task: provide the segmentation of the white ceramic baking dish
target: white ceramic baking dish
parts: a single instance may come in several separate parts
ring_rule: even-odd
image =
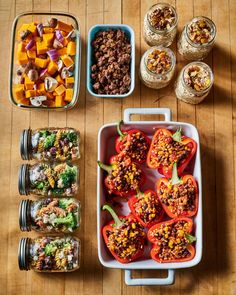
[[[175,130],[181,126],[184,134],[189,137],[193,138],[197,142],[198,146],[196,156],[192,161],[187,172],[191,173],[198,182],[199,190],[199,207],[197,215],[193,219],[195,231],[194,233],[197,239],[196,244],[196,255],[191,261],[175,263],[158,263],[151,259],[149,254],[151,247],[151,243],[147,246],[144,258],[127,264],[122,264],[115,260],[108,250],[104,242],[101,232],[102,227],[108,223],[112,218],[108,213],[101,210],[102,205],[106,202],[106,191],[103,184],[105,173],[99,167],[97,171],[97,226],[98,248],[98,253],[99,259],[102,265],[109,268],[117,268],[125,270],[125,281],[127,285],[168,285],[174,283],[175,269],[192,267],[196,265],[200,262],[202,255],[202,189],[201,174],[200,151],[199,136],[196,127],[191,124],[171,121],[171,114],[170,109],[164,108],[133,108],[124,110],[124,125],[121,130],[129,130],[133,128],[142,130],[151,138],[155,131],[154,129],[163,127],[171,130]],[[108,164],[109,156],[116,154],[115,149],[115,138],[117,138],[117,123],[112,123],[101,127],[98,134],[98,160]],[[168,270],[168,276],[165,278],[132,278],[132,270],[136,269],[163,269]],[[157,179],[164,176],[159,174],[156,170],[145,168],[142,164],[142,168],[148,176],[145,184],[142,188],[142,190],[149,188],[155,190],[155,184]],[[131,121],[131,114],[155,114],[164,115],[165,121]],[[123,202],[121,208],[118,208],[118,214],[127,214],[129,211],[127,203]]]

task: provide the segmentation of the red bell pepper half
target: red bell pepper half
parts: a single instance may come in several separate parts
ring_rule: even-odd
[[[104,183],[107,189],[109,194],[114,194],[118,196],[127,197],[135,194],[138,188],[143,184],[144,180],[144,174],[140,168],[136,164],[132,162],[131,158],[127,156],[122,153],[111,157],[109,166],[104,164],[99,161],[98,162],[99,167],[108,172],[108,176],[105,178]]]
[[[115,146],[116,148],[117,153],[123,152],[129,156],[130,156],[132,160],[138,163],[144,163],[146,160],[151,141],[147,135],[144,132],[137,129],[132,129],[126,132],[122,132],[120,128],[121,124],[123,124],[123,121],[120,121],[117,126],[117,131],[119,135],[119,136],[116,140]]]
[[[157,182],[157,194],[162,205],[164,209],[168,216],[172,218],[179,217],[191,217],[197,214],[198,206],[198,202],[199,196],[197,183],[192,175],[185,175],[180,178],[179,179],[177,169],[177,165],[175,162],[173,166],[172,178],[168,180],[167,178],[160,178]]]
[[[132,213],[143,226],[149,228],[162,220],[164,213],[164,211],[156,193],[151,190],[147,190],[144,192],[137,191],[139,192],[129,200],[128,203],[130,209]]]
[[[102,232],[103,237],[106,245],[110,252],[116,260],[122,263],[128,263],[137,259],[143,256],[144,250],[144,246],[146,235],[142,226],[140,225],[132,214],[130,214],[127,216],[122,216],[118,217],[117,215],[111,207],[107,205],[103,205],[103,210],[108,210],[112,216],[114,220],[110,221],[107,225],[103,227]]]
[[[181,262],[188,261],[193,259],[195,255],[195,247],[191,244],[196,241],[195,237],[191,235],[193,228],[193,223],[192,219],[188,218],[177,218],[171,220],[162,222],[155,225],[150,228],[148,232],[148,240],[154,245],[151,251],[151,258],[160,263]]]
[[[173,164],[177,162],[178,170],[178,174],[181,175],[195,154],[197,149],[197,143],[192,139],[188,137],[181,135],[181,127],[174,133],[166,129],[158,129],[155,133],[152,139],[151,145],[148,153],[147,160],[147,164],[149,168],[158,169],[159,173],[171,179]]]

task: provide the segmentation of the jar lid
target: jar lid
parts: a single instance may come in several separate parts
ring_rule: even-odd
[[[24,270],[28,271],[30,268],[28,256],[29,254],[30,240],[32,239],[28,238],[22,238],[19,243],[18,252],[18,263],[20,270]]]
[[[31,230],[30,221],[30,208],[32,201],[30,200],[22,200],[19,207],[19,223],[21,231],[29,231]]]
[[[30,160],[30,148],[31,134],[31,130],[30,128],[22,131],[20,139],[20,148],[21,158],[24,160]]]
[[[28,175],[29,165],[27,164],[22,164],[20,167],[19,171],[18,180],[18,188],[20,195],[28,195]]]

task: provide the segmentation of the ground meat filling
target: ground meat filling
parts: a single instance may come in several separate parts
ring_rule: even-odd
[[[188,212],[188,211],[192,211],[196,208],[195,204],[196,190],[194,185],[191,179],[188,179],[187,182],[173,185],[171,184],[167,185],[164,183],[161,184],[160,191],[160,198],[162,203],[169,207],[169,209],[172,213],[177,215],[181,215]]]
[[[142,226],[138,223],[134,221],[127,220],[126,219],[121,227],[114,227],[114,231],[107,231],[106,234],[108,239],[108,243],[107,245],[110,250],[114,252],[119,257],[123,259],[132,260],[132,259],[143,247],[143,241],[145,234],[145,233]]]
[[[191,254],[188,249],[189,242],[185,234],[188,233],[189,223],[182,220],[170,225],[162,224],[161,227],[153,231],[152,230],[152,235],[158,240],[157,245],[160,246],[156,249],[158,257],[162,261],[172,260],[175,259],[188,258]]]
[[[157,197],[150,192],[149,191],[146,195],[142,194],[138,197],[138,201],[134,204],[134,207],[135,211],[145,223],[149,223],[153,221],[159,217],[162,211],[162,208],[160,203]]]
[[[141,132],[136,132],[138,133],[132,133],[129,139],[129,141],[126,141],[124,150],[122,151],[133,159],[139,162],[144,161],[146,160],[148,151],[149,149],[149,144],[144,136]]]
[[[110,184],[114,185],[116,190],[123,192],[127,192],[131,190],[137,190],[139,186],[142,177],[142,173],[141,169],[139,169],[135,163],[131,162],[131,161],[130,157],[119,156],[117,157],[118,161],[117,162],[112,164],[113,168],[113,169],[112,173],[108,175],[107,182],[109,184]]]
[[[185,160],[189,155],[191,151],[191,146],[189,145],[184,145],[179,142],[173,140],[170,136],[163,134],[163,132],[160,132],[155,138],[151,153],[151,155],[150,159],[151,165],[158,167],[165,166],[173,166],[174,162],[178,164]]]

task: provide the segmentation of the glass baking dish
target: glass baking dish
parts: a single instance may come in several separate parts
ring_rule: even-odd
[[[9,98],[12,104],[23,109],[29,109],[52,110],[65,110],[74,107],[78,100],[79,91],[80,85],[80,78],[81,56],[81,48],[80,31],[80,27],[79,22],[76,17],[71,14],[62,12],[25,12],[17,16],[13,22],[12,30],[11,43],[11,55],[9,83]],[[43,105],[41,106],[25,105],[16,100],[13,89],[17,78],[16,72],[17,68],[17,50],[18,41],[17,38],[17,33],[19,29],[24,23],[40,22],[44,23],[50,18],[55,18],[59,20],[68,24],[72,25],[75,30],[75,48],[74,71],[74,80],[73,93],[71,101],[67,104],[62,106],[49,106]]]

